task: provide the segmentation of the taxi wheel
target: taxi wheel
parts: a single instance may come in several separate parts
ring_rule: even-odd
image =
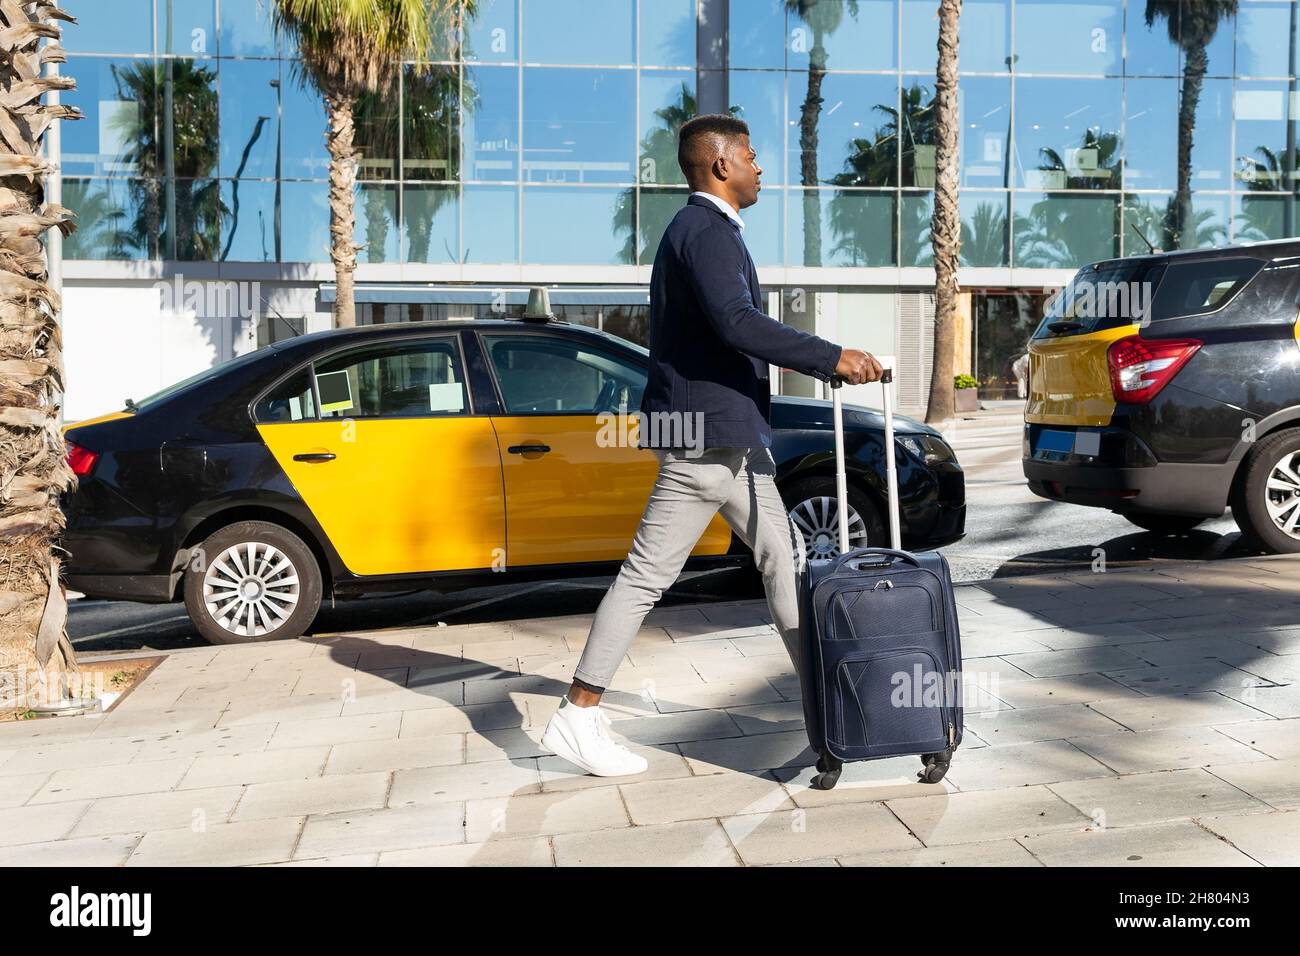
[[[1261,549],[1275,553],[1300,553],[1300,429],[1293,428],[1274,433],[1261,440],[1248,454],[1231,502],[1233,516],[1245,540]]]
[[[831,476],[814,476],[796,481],[780,489],[791,518],[803,537],[807,560],[825,560],[839,555],[838,506],[835,477]],[[850,548],[857,549],[869,545],[888,544],[888,538],[876,508],[864,494],[851,484],[847,488],[849,508],[848,517]]]
[[[321,573],[315,557],[299,536],[276,524],[259,521],[240,521],[211,534],[200,546],[202,561],[192,561],[184,580],[184,599],[189,616],[199,633],[213,644],[231,644],[297,638],[309,627],[319,608],[322,594]]]

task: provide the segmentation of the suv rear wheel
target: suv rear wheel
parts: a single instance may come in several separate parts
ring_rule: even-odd
[[[314,555],[298,535],[278,525],[260,521],[241,521],[219,530],[207,538],[200,547],[204,560],[191,563],[185,574],[183,590],[187,611],[199,634],[214,644],[246,643],[298,637],[308,628],[319,610],[322,592],[321,572]]]
[[[1248,454],[1231,503],[1233,516],[1245,539],[1264,550],[1276,553],[1300,553],[1300,427],[1274,433],[1261,440]]]

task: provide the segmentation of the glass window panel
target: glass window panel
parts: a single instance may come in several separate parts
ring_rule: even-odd
[[[475,17],[466,17],[466,39],[463,57],[466,61],[501,62],[513,62],[517,60],[518,42],[518,13],[516,0],[477,0]]]
[[[469,407],[456,339],[450,336],[441,336],[427,341],[368,347],[315,364],[316,386],[320,401],[321,417],[406,417],[466,413]]]
[[[157,34],[160,53],[168,53],[180,55],[213,56],[217,54],[216,10],[214,0],[157,0]]]
[[[390,88],[364,93],[354,102],[354,147],[358,156],[358,179],[363,180],[394,180],[398,177],[397,164],[400,119],[397,84],[395,80]]]
[[[496,180],[515,181],[518,177],[518,130],[519,112],[518,91],[519,73],[517,68],[467,67],[464,76],[464,141],[466,178],[473,180]]]
[[[459,116],[460,76],[455,66],[434,66],[424,70],[408,69],[404,76],[404,95],[403,178],[411,180],[455,181],[460,175],[457,130]]]
[[[1297,209],[1297,198],[1293,195],[1238,194],[1234,199],[1233,242],[1253,242],[1294,237],[1300,230],[1300,216]]]
[[[929,266],[933,264],[933,253],[930,239],[933,210],[933,192],[903,192],[900,197],[898,232],[899,244],[899,265],[904,266]]]
[[[784,230],[784,199],[783,190],[765,186],[760,193],[758,203],[740,212],[745,225],[743,238],[757,266],[778,265],[783,263]]]
[[[285,70],[282,79],[282,105],[284,134],[281,145],[283,177],[295,179],[324,179],[328,177],[329,158],[324,136],[327,124],[325,110],[320,96],[309,87],[305,88],[291,70]]]
[[[81,121],[62,123],[64,173],[72,175],[81,174],[155,175],[159,172],[161,151],[155,124],[158,112],[155,102],[159,92],[152,59],[126,60],[79,57],[70,57],[64,70],[77,78],[77,88],[63,95],[64,102],[79,107],[86,116]]]
[[[405,262],[445,263],[459,261],[459,204],[457,186],[431,186],[407,184],[403,187],[402,226],[402,237]]]
[[[787,115],[789,119],[787,163],[791,180],[807,186],[819,183],[871,186],[892,185],[896,180],[898,117],[898,84],[895,76],[823,74],[818,90],[809,88],[810,75],[815,85],[817,73],[791,72],[789,76]],[[903,115],[905,130],[924,118],[918,110]],[[820,109],[805,116],[805,104],[814,103],[820,97]]]
[[[1206,49],[1208,61],[1208,74],[1213,76],[1232,77],[1234,69],[1234,39],[1236,18],[1231,7],[1241,8],[1244,4],[1239,0],[1237,4],[1218,3],[1212,7],[1218,18],[1205,24],[1208,30],[1213,29]],[[1184,0],[1185,5],[1190,0]]]
[[[1240,3],[1238,7],[1236,38],[1236,71],[1238,76],[1285,77],[1291,73],[1290,61],[1296,49],[1296,23],[1294,2],[1252,2]]]
[[[1193,131],[1191,180],[1193,189],[1211,189],[1226,190],[1230,188],[1232,160],[1233,83],[1228,80],[1206,79],[1202,86],[1195,113]]]
[[[357,189],[355,202],[356,213],[354,237],[361,247],[358,251],[358,261],[368,263],[394,262],[399,260],[397,213],[397,187],[392,185],[360,184]]]
[[[63,5],[79,19],[76,25],[63,23],[62,45],[70,52],[123,53],[153,53],[153,0],[118,0],[110,3],[103,0],[93,0],[88,3],[73,3]]]
[[[528,0],[523,7],[523,60],[532,63],[570,64],[632,64],[636,62],[633,0],[600,0],[599,4],[585,0]]]
[[[645,371],[603,350],[593,349],[586,345],[539,336],[483,335],[483,342],[495,372],[502,399],[509,413],[527,413],[592,414],[603,411],[617,411],[620,405],[631,411],[639,409],[646,382]]]
[[[729,90],[733,114],[745,121],[749,127],[751,143],[757,155],[757,161],[763,169],[763,178],[771,184],[781,184],[787,181],[783,160],[785,135],[784,124],[784,93],[786,78],[785,73],[741,72],[730,73]],[[792,174],[797,178],[799,169],[796,165]]]
[[[788,49],[787,65],[789,69],[805,70],[818,61],[828,70],[889,70],[897,67],[896,45],[897,25],[895,0],[813,0],[813,2],[792,4],[785,29]]]
[[[279,62],[263,60],[225,60],[220,65],[220,171],[223,176],[247,178],[274,178],[277,172],[276,161],[281,95]]]
[[[1130,76],[1159,76],[1174,77],[1180,74],[1180,53],[1177,38],[1179,34],[1179,19],[1177,15],[1170,17],[1167,13],[1176,11],[1176,4],[1145,4],[1131,0],[1128,5],[1127,17],[1125,73]],[[1148,7],[1154,13],[1148,26],[1146,14]]]
[[[649,66],[696,66],[696,28],[695,0],[643,0],[639,4],[640,38],[640,63]]]
[[[1126,82],[1124,186],[1136,189],[1173,189],[1177,187],[1179,79],[1135,79]],[[1209,148],[1201,135],[1195,135],[1192,143]]]
[[[783,68],[785,64],[785,0],[729,0],[728,38],[730,65],[734,68]]]
[[[119,178],[65,178],[63,185],[63,204],[77,213],[77,230],[63,240],[63,253],[67,260],[138,260],[156,258],[157,224],[153,223],[153,232],[143,214],[146,207],[145,197],[158,194],[159,183]]]
[[[165,171],[181,177],[200,177],[213,175],[217,172],[219,142],[217,60],[164,59],[159,62],[156,78],[160,125],[171,124],[173,166]],[[171,89],[172,108],[169,114],[165,106],[169,85]],[[160,133],[165,162],[166,132],[164,128]]]
[[[228,213],[222,219],[220,260],[225,261],[256,262],[275,262],[278,250],[283,253],[283,219],[277,222],[276,209],[279,193],[274,182],[238,181],[227,181],[222,182],[222,198]],[[326,187],[322,184],[319,188],[323,191]]]
[[[1125,255],[1147,255],[1150,250],[1143,237],[1158,249],[1169,251],[1178,249],[1205,248],[1228,243],[1229,196],[1195,194],[1191,202],[1191,226],[1180,228],[1176,225],[1173,193],[1158,194],[1127,194],[1124,198],[1125,227],[1122,238]]]
[[[638,176],[640,182],[655,184],[685,184],[685,179],[677,160],[677,138],[681,125],[697,113],[693,72],[642,71],[640,82],[640,110]]]
[[[220,7],[220,52],[222,56],[276,56],[276,40],[271,19],[271,5],[274,0],[222,0]]]
[[[518,195],[516,187],[468,185],[464,187],[462,199],[464,206],[462,217],[463,230],[461,261],[471,263],[518,263]]]
[[[1233,114],[1236,122],[1236,178],[1244,189],[1255,191],[1276,191],[1295,188],[1294,147],[1297,130],[1295,125],[1300,119],[1300,94],[1289,91],[1285,82],[1253,83],[1238,81],[1235,89]],[[1292,161],[1288,162],[1288,127],[1291,134]]]
[[[1093,0],[1089,2],[1063,2],[1059,0],[1019,0],[1016,4],[1016,71],[1033,73],[1118,74],[1121,67],[1123,12],[1123,0]]]
[[[685,190],[641,189],[639,199],[639,263],[645,265],[653,264],[662,236],[668,225],[687,200],[689,193]]]
[[[321,182],[287,182],[282,184],[281,197],[282,205],[281,220],[291,226],[283,230],[282,259],[287,262],[316,262],[329,261],[330,255],[328,184]]]
[[[628,229],[619,230],[620,218],[630,227],[630,218],[621,217],[619,200],[623,193],[619,190],[545,186],[526,188],[524,192],[523,224],[524,238],[523,261],[530,264],[620,264],[633,262]]]
[[[999,72],[1007,70],[1011,48],[1010,27],[1011,21],[1009,0],[967,0],[963,5],[960,24],[959,68],[964,72]],[[933,70],[937,61],[937,19],[933,27],[934,35],[929,52],[930,64],[916,67],[918,69]],[[915,4],[917,0],[906,0],[910,4]],[[919,62],[926,63],[924,56]]]
[[[790,266],[886,266],[894,264],[894,194],[844,189],[803,190],[792,188],[788,205],[787,236]]]
[[[994,267],[1009,265],[1008,230],[1009,194],[1002,192],[980,192],[962,191],[959,198],[959,210],[962,222],[961,228],[962,246],[960,257],[962,265],[974,267]]]
[[[1117,79],[1078,80],[1074,79],[1016,78],[1016,161],[1017,183],[1029,189],[1118,189],[1120,185],[1120,133],[1121,81]]]
[[[619,305],[603,307],[602,330],[643,347],[648,346],[649,336],[649,305]]]
[[[1019,268],[1078,268],[1088,263],[1116,257],[1119,249],[1119,204],[1116,197],[1060,194],[1041,195],[1021,193],[1014,196],[1013,265]]]
[[[634,182],[635,114],[627,108],[635,99],[635,74],[631,71],[541,68],[526,68],[524,77],[523,128],[523,165],[527,182]]]
[[[961,130],[961,157],[962,185],[967,186],[1009,186],[1011,112],[1009,79],[997,77],[967,77],[962,79],[958,92]]]
[[[162,182],[162,204],[160,250],[163,258],[190,261],[212,261],[219,258],[222,224],[231,214],[218,179],[176,179]],[[172,226],[175,222],[175,255],[172,254]]]

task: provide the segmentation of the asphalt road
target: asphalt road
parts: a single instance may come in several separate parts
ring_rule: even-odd
[[[1109,512],[1043,500],[1030,493],[1020,472],[1020,424],[1012,413],[960,422],[951,438],[966,471],[968,510],[965,539],[945,549],[956,579],[966,581],[1091,566],[1101,552],[1109,567],[1157,561],[1209,560],[1246,554],[1230,515],[1211,521],[1185,536],[1164,537],[1148,533]],[[327,604],[318,617],[312,633],[516,619],[593,612],[612,579],[607,577],[499,585],[443,594],[424,591]],[[75,647],[81,652],[179,648],[205,644],[189,624],[182,605],[154,605],[84,600],[71,601],[68,628]],[[763,597],[761,585],[752,569],[735,568],[686,573],[665,596],[662,605]]]

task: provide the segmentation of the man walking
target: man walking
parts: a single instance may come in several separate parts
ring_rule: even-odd
[[[852,385],[879,380],[883,369],[872,356],[791,328],[764,314],[756,269],[745,245],[739,210],[757,202],[761,173],[745,122],[728,115],[699,115],[681,127],[677,157],[693,193],[666,230],[657,252],[651,277],[650,372],[641,407],[640,445],[654,450],[660,469],[625,563],[598,608],[572,684],[543,734],[542,745],[596,776],[619,776],[644,772],[647,762],[608,735],[610,721],[598,704],[647,613],[676,578],[703,532],[718,511],[754,554],[775,625],[793,659],[798,630],[797,575],[805,558],[802,537],[791,521],[774,483],[775,468],[771,453],[769,363],[825,379],[837,374]]]

